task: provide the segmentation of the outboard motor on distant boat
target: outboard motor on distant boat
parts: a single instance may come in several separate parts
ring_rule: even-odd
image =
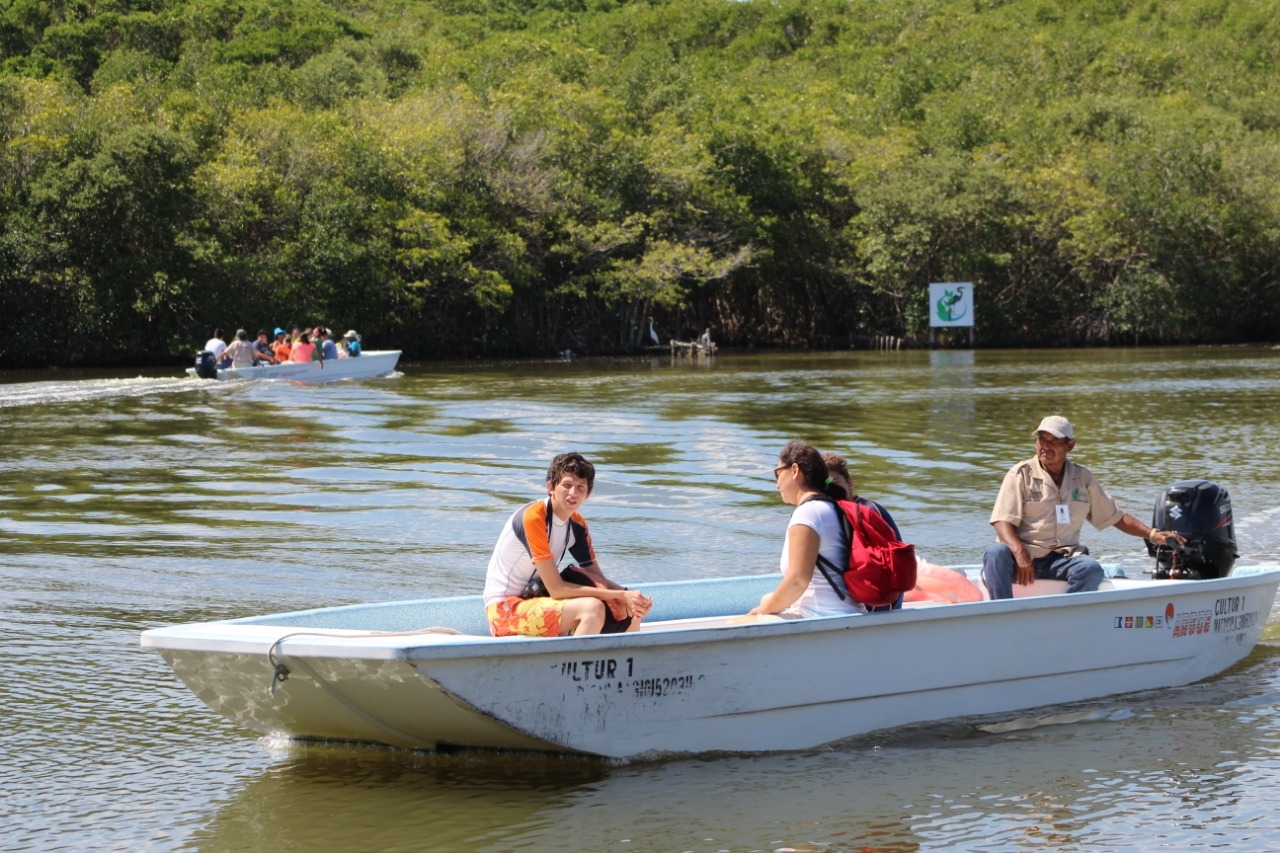
[[[1148,553],[1158,561],[1154,576],[1158,579],[1210,579],[1228,576],[1238,555],[1234,536],[1232,510],[1228,491],[1215,483],[1203,480],[1186,480],[1165,487],[1155,504],[1151,525],[1159,530],[1176,532],[1186,538],[1185,546],[1147,544]]]
[[[206,379],[217,379],[217,368],[212,351],[205,350],[198,353],[195,360],[195,372],[198,377]]]

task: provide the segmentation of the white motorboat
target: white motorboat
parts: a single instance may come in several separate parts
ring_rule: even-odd
[[[198,696],[226,717],[255,731],[294,737],[372,742],[416,749],[481,748],[540,750],[623,758],[711,752],[805,749],[872,731],[930,720],[1011,712],[1193,682],[1217,674],[1245,657],[1258,641],[1280,586],[1280,567],[1238,567],[1229,576],[1204,580],[1108,579],[1097,592],[1057,594],[1062,585],[1039,581],[1014,600],[956,603],[918,602],[893,613],[790,620],[743,616],[777,580],[777,574],[645,584],[656,605],[642,630],[628,634],[561,638],[497,638],[489,637],[479,596],[344,606],[144,631],[140,644],[158,651]]]
[[[266,364],[250,367],[216,369],[216,380],[257,380],[272,379],[311,383],[319,383],[350,379],[363,379],[381,376],[393,372],[401,354],[400,350],[368,350],[357,357],[334,359],[317,362]],[[194,366],[186,369],[188,375],[202,377],[202,367]]]

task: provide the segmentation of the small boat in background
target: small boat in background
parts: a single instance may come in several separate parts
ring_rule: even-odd
[[[196,365],[186,369],[188,374],[195,377],[222,380],[256,380],[273,379],[312,383],[322,383],[348,379],[365,379],[386,375],[394,370],[401,354],[400,350],[390,351],[368,350],[355,357],[298,363],[291,362],[236,368],[214,368],[211,353],[203,352],[197,356]]]

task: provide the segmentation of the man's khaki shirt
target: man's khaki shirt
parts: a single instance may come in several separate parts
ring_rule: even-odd
[[[1031,557],[1035,559],[1057,550],[1077,546],[1083,525],[1086,520],[1099,530],[1112,526],[1124,516],[1124,512],[1102,488],[1088,469],[1066,460],[1061,486],[1056,485],[1037,458],[1033,457],[1012,467],[1004,478],[990,518],[990,523],[1005,521],[1013,525],[1019,540],[1026,546]],[[1062,503],[1069,506],[1070,523],[1058,523],[1056,505]]]

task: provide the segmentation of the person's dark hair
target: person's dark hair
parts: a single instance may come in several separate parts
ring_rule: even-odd
[[[264,336],[271,337],[267,330],[263,329],[259,329],[256,336],[260,337]]]
[[[244,329],[238,329],[236,333],[236,339],[242,341],[248,341],[248,332]]]
[[[310,343],[310,336],[307,332],[302,332],[297,340],[301,343]]]
[[[224,331],[220,328],[215,328],[213,332],[213,338],[218,339],[223,339]]]
[[[566,473],[583,479],[587,482],[588,494],[592,492],[594,484],[595,470],[594,465],[578,452],[568,452],[557,455],[550,464],[545,478],[550,488],[558,484]]]
[[[846,494],[843,499],[852,500],[856,494],[852,478],[848,470],[847,461],[840,455],[833,453],[823,454],[823,459],[827,466],[829,475],[833,481],[833,485],[842,487]]]
[[[837,484],[830,478],[826,464],[820,452],[810,444],[794,439],[786,444],[779,455],[779,462],[784,465],[797,465],[807,488],[827,495],[836,500],[847,498],[844,487]]]

